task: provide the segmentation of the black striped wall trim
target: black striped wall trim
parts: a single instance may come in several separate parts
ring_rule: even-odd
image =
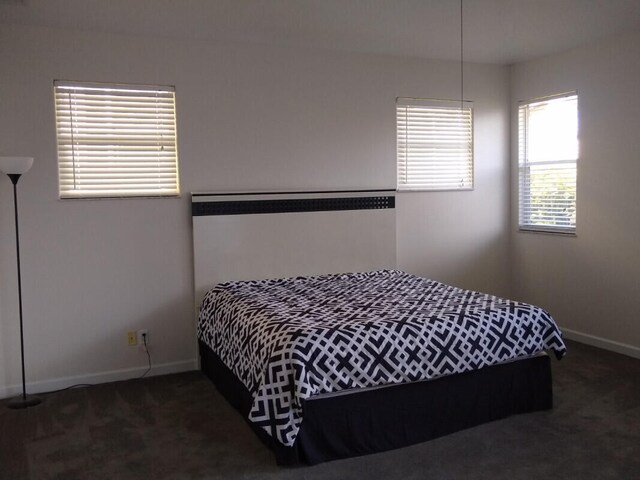
[[[279,199],[251,200],[230,200],[192,203],[192,216],[229,215],[301,212],[337,211],[346,210],[395,209],[395,197],[391,195],[378,195],[380,196],[347,197],[313,198]]]

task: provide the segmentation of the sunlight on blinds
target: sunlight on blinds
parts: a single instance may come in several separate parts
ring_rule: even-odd
[[[60,198],[124,197],[139,196],[174,196],[179,195],[175,106],[175,90],[171,87],[89,84],[54,82],[58,153]]]
[[[453,190],[473,188],[473,110],[467,101],[462,109],[460,102],[433,101],[421,101],[409,99],[398,99],[396,110],[397,138],[397,185],[399,190]]]

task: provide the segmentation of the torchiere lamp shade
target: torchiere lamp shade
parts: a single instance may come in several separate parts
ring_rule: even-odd
[[[25,173],[32,167],[34,160],[32,157],[10,156],[0,156],[0,172],[4,173],[8,175],[21,175]]]

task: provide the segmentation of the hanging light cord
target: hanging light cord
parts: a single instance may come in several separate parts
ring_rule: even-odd
[[[464,106],[464,84],[463,55],[463,0],[460,0],[460,85],[461,111]]]

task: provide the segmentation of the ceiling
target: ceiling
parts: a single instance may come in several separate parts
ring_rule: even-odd
[[[244,41],[286,46],[295,46],[442,59],[458,60],[460,56],[460,0],[0,0],[0,24],[17,24],[121,33],[230,41]],[[481,63],[510,64],[567,50],[616,33],[640,28],[640,0],[463,0],[464,60]]]

